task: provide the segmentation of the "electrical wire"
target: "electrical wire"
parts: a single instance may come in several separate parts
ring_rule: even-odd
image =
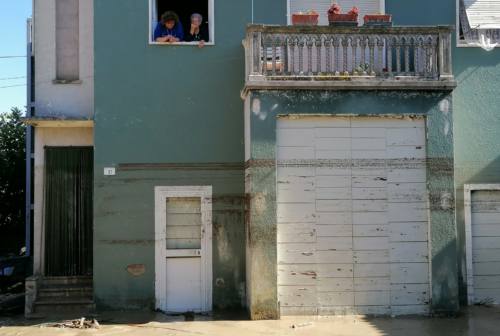
[[[20,76],[18,77],[12,77],[0,78],[0,81],[4,80],[8,80],[23,79],[27,77],[25,76]]]
[[[5,59],[20,58],[25,58],[28,56],[0,56],[0,59]]]
[[[26,86],[28,84],[16,84],[16,85],[0,86],[0,89],[2,89],[16,87]]]

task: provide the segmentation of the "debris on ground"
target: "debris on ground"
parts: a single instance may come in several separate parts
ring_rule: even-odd
[[[305,327],[312,326],[313,323],[311,322],[305,322],[307,323],[294,324],[290,327],[293,329],[296,329]]]
[[[83,317],[81,319],[69,320],[57,323],[52,323],[44,324],[43,327],[63,328],[76,329],[97,329],[101,326],[100,325],[96,319],[87,319]]]

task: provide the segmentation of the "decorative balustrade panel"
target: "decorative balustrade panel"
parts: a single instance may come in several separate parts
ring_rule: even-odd
[[[271,79],[320,79],[353,77],[366,78],[392,78],[397,77],[433,80],[437,80],[444,75],[451,75],[451,33],[431,29],[427,32],[420,28],[418,32],[414,32],[410,29],[397,28],[393,33],[391,28],[380,29],[356,28],[351,32],[342,29],[342,33],[315,32],[312,30],[294,32],[292,27],[278,29],[274,27],[258,26],[263,29],[249,29],[247,40],[247,61],[253,62],[249,68],[249,75]]]

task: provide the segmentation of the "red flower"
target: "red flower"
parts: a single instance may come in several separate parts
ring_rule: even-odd
[[[353,15],[358,15],[359,13],[359,9],[355,6],[347,13]]]
[[[340,14],[341,12],[341,7],[337,4],[336,3],[332,4],[332,5],[328,11],[328,14]]]

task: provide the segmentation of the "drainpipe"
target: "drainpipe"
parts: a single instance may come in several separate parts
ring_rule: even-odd
[[[31,228],[32,220],[32,162],[32,153],[33,127],[29,125],[26,125],[25,152],[26,150],[26,176],[25,199],[25,238],[26,256],[31,256],[32,236]],[[32,57],[33,53],[32,48],[32,20],[30,17],[27,21],[27,79],[27,95],[26,114],[26,118],[29,118],[33,116],[32,109],[33,102],[32,89]]]
[[[251,5],[252,5],[251,16],[251,22],[253,25],[254,21],[254,0],[252,0]]]

